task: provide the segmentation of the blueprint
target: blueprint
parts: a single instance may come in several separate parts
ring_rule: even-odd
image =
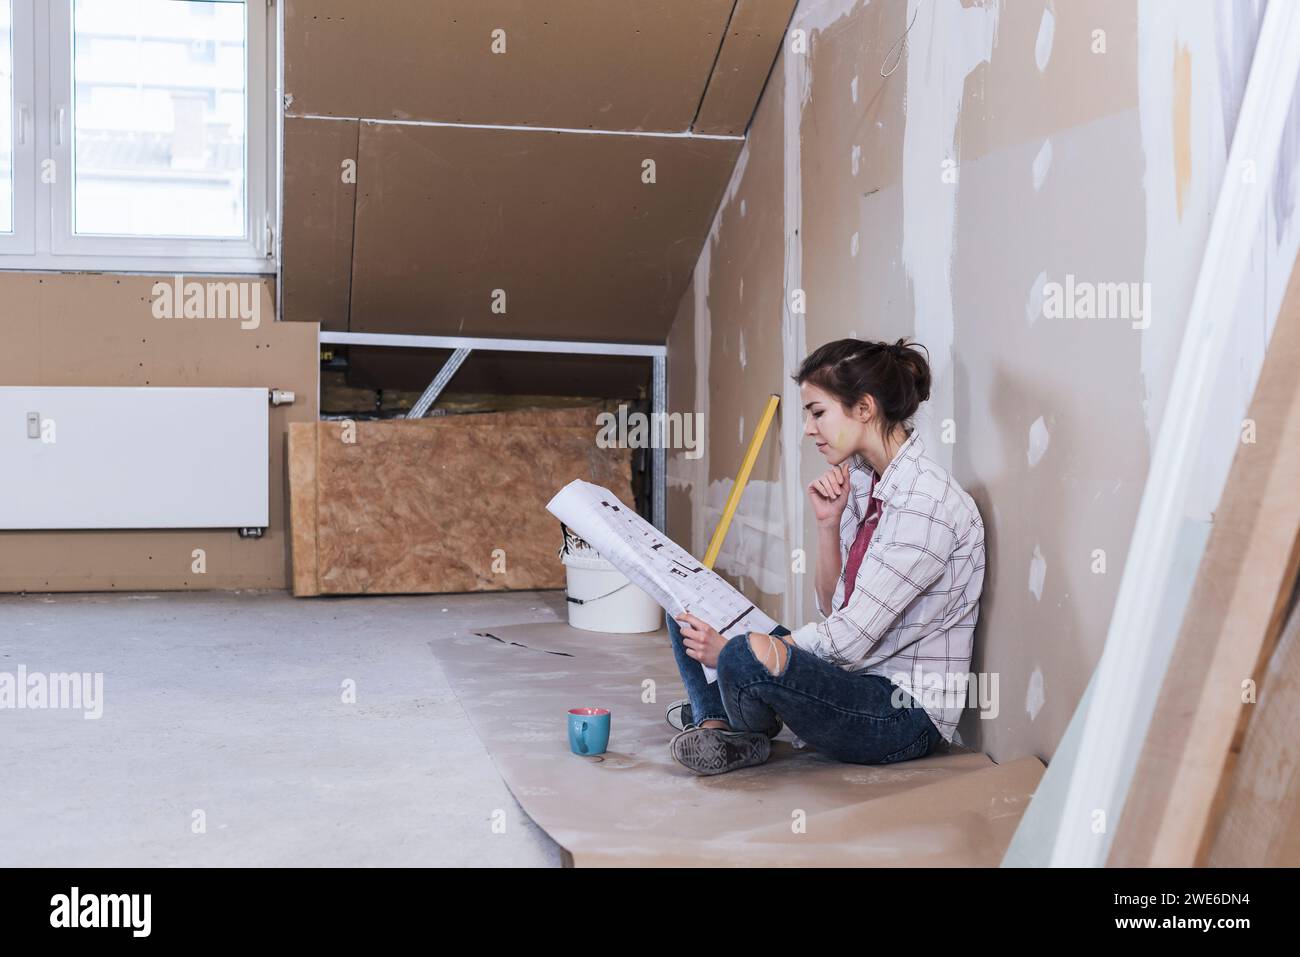
[[[686,611],[702,619],[728,639],[754,631],[770,634],[778,624],[757,608],[745,596],[656,529],[607,489],[581,480],[574,480],[556,494],[546,508],[590,545],[598,553],[675,617]],[[716,670],[702,666],[709,683],[716,680]]]

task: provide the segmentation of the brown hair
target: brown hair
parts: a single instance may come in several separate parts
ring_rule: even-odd
[[[930,397],[931,373],[927,357],[916,350],[926,348],[902,338],[893,343],[864,341],[851,338],[827,342],[806,357],[794,379],[798,384],[810,383],[833,395],[849,413],[868,394],[876,401],[882,437],[890,436],[897,424],[905,427],[922,402]]]

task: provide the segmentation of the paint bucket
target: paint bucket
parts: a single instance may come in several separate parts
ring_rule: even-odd
[[[566,594],[569,624],[578,629],[611,633],[644,633],[657,631],[664,622],[663,612],[655,601],[582,540],[565,527],[565,544],[559,556],[566,569]]]

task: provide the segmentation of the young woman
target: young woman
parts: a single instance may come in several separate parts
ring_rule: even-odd
[[[952,739],[964,704],[985,561],[983,522],[972,500],[947,471],[930,458],[909,421],[931,390],[927,358],[902,339],[892,344],[845,339],[827,343],[808,356],[796,376],[806,412],[805,431],[831,467],[806,488],[817,529],[815,596],[822,622],[729,640],[692,614],[667,620],[673,647],[689,698],[668,719],[682,729],[670,743],[674,759],[698,775],[715,774],[762,763],[770,756],[770,740],[786,725],[802,740],[841,761],[864,764],[889,763],[922,757]],[[708,684],[701,665],[717,668],[717,681]]]

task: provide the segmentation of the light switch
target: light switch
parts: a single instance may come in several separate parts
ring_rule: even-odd
[[[41,434],[41,427],[40,414],[37,412],[29,412],[26,417],[27,427],[27,436],[31,439],[39,439]]]

